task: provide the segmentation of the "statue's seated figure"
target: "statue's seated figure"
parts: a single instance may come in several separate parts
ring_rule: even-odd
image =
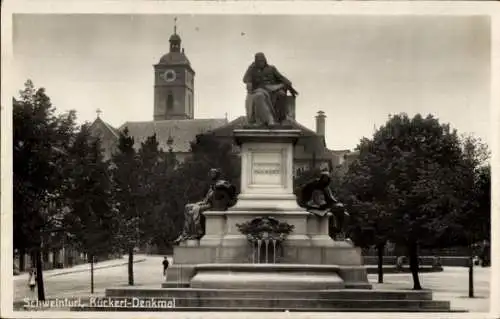
[[[220,179],[221,173],[220,169],[211,169],[209,173],[211,183],[207,193],[202,201],[195,203],[189,203],[185,206],[184,217],[184,224],[182,232],[175,242],[176,243],[192,239],[200,239],[204,234],[203,218],[202,213],[209,210],[226,210],[230,207],[236,204],[237,195],[235,186],[227,181]]]
[[[337,200],[333,194],[329,186],[331,182],[331,178],[329,172],[322,172],[320,177],[306,183],[300,187],[297,192],[297,198],[298,204],[309,212],[319,217],[327,216],[330,212],[334,217],[334,227],[339,237],[343,237],[344,231],[344,226],[345,218],[349,215],[345,209],[344,204]]]
[[[263,53],[256,53],[254,62],[248,67],[242,81],[246,84],[247,90],[246,109],[248,124],[259,126],[267,126],[282,125],[289,115],[289,107],[290,101],[295,101],[295,97],[298,93],[292,86],[291,81],[281,74],[276,67],[267,63],[267,59]],[[291,95],[286,95],[289,91]]]

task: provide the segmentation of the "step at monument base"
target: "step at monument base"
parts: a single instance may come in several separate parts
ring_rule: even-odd
[[[364,266],[311,265],[307,264],[262,264],[224,263],[216,264],[210,264],[172,265],[167,272],[167,284],[163,288],[176,287],[191,282],[190,287],[205,288],[241,288],[292,289],[300,287],[304,289],[331,289],[338,288],[361,289],[371,289],[371,285],[368,281],[367,273]],[[262,279],[262,275],[266,276],[270,274],[277,275],[276,279],[269,279],[277,284],[280,280],[284,286],[277,286],[273,288],[269,285],[265,286],[267,281]],[[285,273],[291,276],[285,278]],[[300,286],[295,287],[295,282]],[[204,281],[208,281],[205,286]]]
[[[339,267],[326,265],[274,264],[201,264],[195,266],[195,275],[190,279],[191,288],[235,289],[241,289],[245,290],[250,289],[283,290],[292,289],[302,290],[323,289],[338,289],[345,288],[344,281],[339,275]]]
[[[219,289],[174,288],[164,289],[118,288],[120,289],[107,289],[105,298],[118,302],[124,300],[145,300],[170,301],[170,307],[117,307],[111,308],[85,307],[71,310],[80,311],[214,311],[272,311],[349,312],[450,312],[450,301],[432,301],[432,292],[428,291],[372,290],[337,289],[325,290],[267,290]]]

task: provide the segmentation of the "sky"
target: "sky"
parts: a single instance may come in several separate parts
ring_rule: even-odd
[[[480,16],[430,16],[282,15],[178,15],[178,32],[182,38],[182,44],[195,72],[195,118],[224,118],[226,113],[230,120],[244,114],[245,87],[241,79],[256,52],[264,51],[269,61],[291,80],[299,93],[296,104],[297,121],[315,130],[315,115],[320,109],[326,113],[326,138],[329,149],[354,149],[362,137],[372,135],[375,127],[383,125],[391,114],[404,112],[412,116],[417,113],[434,115],[442,122],[449,123],[461,133],[471,133],[490,144],[490,27],[488,18]],[[169,49],[169,38],[173,31],[174,15],[121,15],[89,14],[85,15],[14,15],[13,22],[14,81],[21,90],[26,79],[32,79],[36,87],[44,87],[59,112],[75,109],[80,123],[96,119],[96,109],[100,109],[104,120],[116,127],[127,121],[147,121],[153,119],[154,66]]]

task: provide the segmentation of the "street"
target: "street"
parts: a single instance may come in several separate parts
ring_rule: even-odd
[[[459,267],[445,267],[444,272],[428,273],[419,274],[423,288],[430,289],[434,292],[434,300],[451,300],[452,309],[464,309],[474,312],[487,312],[489,308],[489,286],[490,268],[484,268],[478,267],[474,269],[475,299],[468,298],[468,269]],[[79,272],[59,274],[50,271],[44,278],[46,298],[90,296],[90,271],[77,271]],[[163,256],[137,255],[134,260],[139,261],[134,264],[135,287],[148,287],[159,288],[162,281],[162,264]],[[106,288],[128,286],[126,258],[122,258],[117,266],[95,270],[94,278],[95,286],[95,295],[103,295]],[[377,284],[377,275],[370,274],[369,278],[375,289],[411,289],[413,285],[410,273],[402,274],[388,274],[384,276],[384,284]],[[16,276],[14,280],[14,300],[19,301],[28,296],[34,297],[27,286],[27,276]],[[73,269],[63,269],[58,272],[67,272]],[[102,266],[98,263],[96,267]]]
[[[46,298],[88,296],[90,295],[90,271],[83,272],[79,272],[64,274],[55,276],[51,274],[44,275],[45,290]],[[138,255],[133,257],[136,260],[145,259],[145,260],[134,264],[134,278],[136,286],[160,287],[162,280],[162,264],[163,256],[152,256]],[[94,293],[97,295],[103,295],[106,288],[124,286],[128,286],[128,278],[127,265],[120,265],[120,266],[94,270]],[[14,300],[21,300],[27,296],[33,296],[28,287],[27,276],[18,276],[14,278]],[[71,268],[66,269],[61,269],[60,272],[69,272]],[[126,257],[119,261],[127,263]],[[99,262],[96,267],[100,266]]]

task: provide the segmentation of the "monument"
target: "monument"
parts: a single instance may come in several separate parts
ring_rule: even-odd
[[[173,262],[167,273],[167,279],[159,289],[133,288],[106,289],[106,296],[118,298],[136,296],[164,298],[178,297],[176,310],[283,310],[364,311],[371,309],[378,311],[449,311],[449,302],[433,301],[431,291],[375,291],[368,280],[366,268],[362,264],[361,251],[349,241],[344,240],[342,223],[347,213],[327,187],[330,181],[327,172],[300,188],[298,199],[294,193],[292,168],[294,145],[301,133],[286,123],[288,101],[297,95],[290,82],[275,67],[268,64],[263,53],[258,53],[242,79],[247,87],[246,105],[248,125],[233,132],[241,151],[241,192],[236,196],[233,185],[221,179],[220,170],[210,171],[212,185],[202,202],[186,205],[185,226],[174,249]],[[335,240],[329,236],[329,219],[334,217],[339,235]]]
[[[202,209],[205,220],[205,232],[198,242],[191,240],[180,241],[180,245],[174,249],[174,263],[168,273],[167,284],[180,283],[192,287],[209,288],[235,287],[252,285],[256,288],[268,288],[263,279],[266,272],[273,273],[275,280],[273,288],[278,289],[283,286],[304,285],[307,281],[309,288],[354,288],[371,289],[359,250],[345,241],[335,241],[329,235],[330,208],[320,203],[316,210],[307,203],[301,207],[294,192],[293,183],[293,160],[294,144],[302,133],[286,124],[286,104],[288,93],[293,96],[298,95],[290,81],[273,66],[268,64],[263,53],[258,53],[242,79],[247,87],[246,111],[249,124],[242,129],[234,130],[235,141],[240,147],[242,164],[240,193],[234,206],[216,210],[210,209],[207,201],[186,205],[186,212]],[[323,195],[322,199],[332,200],[332,196],[324,196],[323,192],[327,185],[313,182],[303,189],[310,205],[317,198],[317,190]],[[276,233],[279,240],[270,237],[252,242],[247,235],[259,237],[258,232]],[[259,265],[261,271],[250,280],[247,269],[263,262],[268,265]],[[216,272],[223,269],[232,273],[232,283],[222,279]],[[256,228],[252,234],[242,232],[242,228],[258,225],[260,221],[261,229]],[[290,280],[294,272],[305,272],[300,279]],[[275,228],[280,226],[289,228],[286,234],[280,232]],[[192,214],[186,213],[186,220],[192,220]],[[324,267],[315,267],[328,265],[331,269],[327,273]],[[277,274],[285,270],[292,275]],[[311,197],[308,192],[316,196]]]

